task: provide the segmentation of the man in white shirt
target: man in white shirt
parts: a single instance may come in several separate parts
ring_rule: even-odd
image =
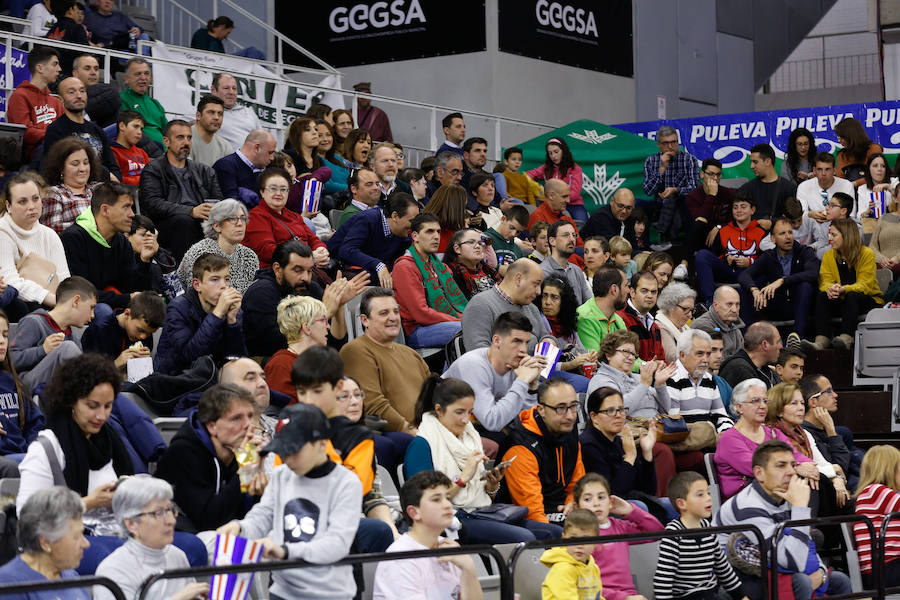
[[[808,216],[820,223],[827,221],[826,206],[835,192],[842,192],[848,194],[852,199],[855,195],[854,185],[848,180],[835,177],[834,173],[835,165],[835,159],[832,154],[821,152],[815,156],[814,172],[815,178],[804,181],[797,188],[796,196]]]
[[[216,73],[213,78],[210,92],[224,101],[224,112],[222,124],[217,134],[228,143],[234,151],[239,149],[250,132],[261,127],[260,121],[254,110],[237,102],[238,88],[236,80],[232,75],[225,73]]]

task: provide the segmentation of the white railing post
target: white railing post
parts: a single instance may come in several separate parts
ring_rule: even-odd
[[[437,149],[439,147],[437,135],[437,114],[436,107],[432,107],[430,111],[430,144],[431,148]]]
[[[495,149],[494,153],[495,155],[495,161],[499,162],[501,159],[501,121],[499,117],[495,120],[495,145],[494,143]]]
[[[5,37],[5,48],[4,52],[5,60],[5,87],[11,89],[15,87],[14,85],[11,65],[12,55],[11,51],[12,49],[12,37]]]

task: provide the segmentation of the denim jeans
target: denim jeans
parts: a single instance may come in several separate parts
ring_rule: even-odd
[[[406,338],[407,345],[414,348],[444,347],[462,327],[460,321],[447,321],[433,324],[420,326],[414,329]]]

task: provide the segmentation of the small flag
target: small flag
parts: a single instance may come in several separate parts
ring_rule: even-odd
[[[311,213],[319,211],[319,204],[322,188],[322,183],[315,179],[308,179],[303,182],[302,211]]]
[[[217,535],[216,539],[213,566],[223,566],[259,562],[263,548],[262,544],[254,542],[242,537],[229,535]],[[241,573],[239,574],[215,575],[211,578],[209,598],[213,600],[246,600],[255,573]]]
[[[881,217],[885,212],[885,193],[886,192],[882,191],[878,193],[870,192],[870,198],[871,202],[874,202],[874,216],[876,219]]]

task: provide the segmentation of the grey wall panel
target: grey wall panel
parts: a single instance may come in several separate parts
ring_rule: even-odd
[[[636,117],[638,121],[657,119],[657,96],[666,96],[668,109],[667,118],[678,118],[678,63],[677,40],[678,28],[676,2],[659,2],[652,0],[634,0],[633,12],[635,39],[635,69]]]
[[[678,9],[678,97],[708,104],[717,104],[718,91],[716,83],[718,66],[716,56],[716,36],[711,34],[716,28],[716,0],[680,0],[677,5]]]
[[[749,39],[753,39],[753,3],[747,0],[717,0],[716,5],[717,31],[731,35]]]
[[[747,39],[718,32],[716,36],[717,43],[718,75],[718,114],[754,111],[754,87],[751,75],[753,71],[753,42]]]

